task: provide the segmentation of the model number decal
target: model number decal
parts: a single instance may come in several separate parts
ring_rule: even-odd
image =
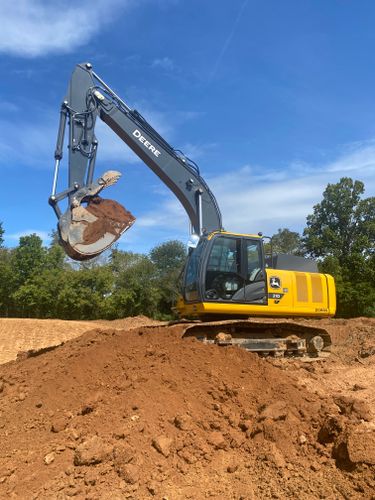
[[[282,293],[269,293],[268,296],[268,298],[273,299],[277,299],[279,300],[283,298],[284,294]]]
[[[157,157],[159,157],[161,153],[157,148],[146,139],[138,129],[135,129],[132,135],[138,139],[144,146],[145,148],[149,150]]]

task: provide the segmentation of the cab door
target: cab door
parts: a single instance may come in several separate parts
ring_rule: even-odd
[[[244,302],[244,278],[242,268],[243,267],[242,260],[242,238],[235,236],[219,235],[214,238],[209,249],[209,253],[204,270],[204,300],[211,301]]]
[[[264,266],[264,260],[262,240],[260,239],[256,239],[244,238],[242,241],[242,248],[243,258],[242,262],[244,279],[243,302],[248,303],[265,305],[268,303],[267,296],[267,285],[266,274]]]

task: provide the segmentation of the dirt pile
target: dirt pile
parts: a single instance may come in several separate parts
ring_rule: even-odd
[[[34,319],[0,318],[0,365],[9,361],[14,360],[24,352],[58,345],[81,335],[85,332],[96,327],[102,327],[104,326],[119,329],[129,329],[141,326],[162,324],[162,322],[151,319],[141,315],[139,316],[109,321],[110,320],[88,321],[46,320]]]
[[[18,353],[24,351],[57,345],[68,340],[81,335],[90,328],[88,322],[80,321],[46,320],[6,318],[0,318],[0,364],[16,359]]]
[[[144,326],[149,326],[166,325],[168,322],[162,321],[154,320],[142,315],[138,316],[112,320],[98,320],[94,323],[108,328],[122,329],[127,330]]]
[[[371,498],[375,489],[373,449],[371,445],[375,437],[374,416],[367,402],[338,392],[334,398],[323,390],[319,380],[325,369],[333,376],[335,366],[320,362],[303,364],[262,359],[239,349],[204,345],[193,339],[181,339],[182,326],[168,327],[154,326],[129,330],[99,329],[87,333],[50,352],[0,366],[0,465],[0,497],[41,498],[135,498],[182,499],[219,498],[232,499],[285,498]]]

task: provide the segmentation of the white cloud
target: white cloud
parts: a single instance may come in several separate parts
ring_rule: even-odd
[[[9,164],[19,163],[23,165],[28,165],[47,166],[51,168],[56,141],[58,122],[58,112],[53,120],[52,114],[40,112],[42,118],[40,123],[28,123],[24,121],[15,119],[0,119],[0,165],[5,167]]]
[[[187,226],[187,220],[185,212],[182,206],[175,197],[171,194],[159,207],[151,212],[141,215],[137,220],[137,225],[140,227],[161,227],[168,228],[169,230],[173,229],[178,231]],[[171,214],[173,214],[173,218],[170,218]]]
[[[260,231],[269,235],[275,233],[278,228],[285,227],[300,231],[304,228],[307,214],[312,213],[313,206],[321,200],[323,191],[328,183],[337,183],[342,176],[349,176],[364,181],[366,189],[365,196],[375,196],[375,143],[362,142],[348,148],[334,161],[319,165],[310,165],[304,162],[292,162],[286,170],[264,172],[261,166],[245,166],[217,176],[203,174],[210,188],[215,195],[222,213],[224,229],[235,232],[256,233]],[[157,213],[151,212],[142,215],[137,224],[145,228],[158,227],[160,231],[175,230],[177,238],[185,236],[188,218],[178,201],[170,194],[160,196],[160,204]]]
[[[0,52],[23,57],[35,57],[53,53],[65,53],[85,44],[99,31],[102,25],[111,20],[114,13],[129,5],[129,1],[111,0],[84,0],[71,6],[61,0],[51,0],[47,2],[42,0],[20,0],[14,1],[0,0],[0,6],[2,13],[2,18],[0,34]]]
[[[357,142],[348,146],[343,154],[337,159],[328,165],[327,169],[332,172],[338,172],[363,171],[372,171],[375,176],[375,139],[370,141]]]
[[[16,112],[20,110],[19,106],[11,102],[7,101],[3,101],[1,105],[2,111],[3,112],[8,113],[12,113]]]
[[[168,57],[164,57],[162,58],[158,58],[154,59],[151,65],[151,67],[156,68],[160,68],[166,71],[173,71],[175,67],[174,62]]]
[[[218,144],[214,143],[202,143],[198,144],[186,143],[181,147],[181,149],[184,155],[194,161],[202,157],[208,152],[216,148]]]
[[[0,119],[0,167],[4,168],[9,164],[18,163],[35,167],[52,169],[54,162],[53,158],[58,128],[59,110],[57,107],[55,111],[39,109],[38,115],[40,122],[27,122],[23,118],[7,119]],[[95,132],[99,141],[98,154],[98,161],[111,163],[124,164],[141,162],[140,160],[120,138],[101,120],[97,119]],[[143,110],[143,115],[161,135],[167,136],[173,132],[171,127],[175,124],[168,119],[166,114],[154,110],[149,107]],[[63,166],[66,162],[68,152],[66,147],[68,136],[66,132],[65,141]],[[107,168],[116,168],[116,164],[112,166]]]

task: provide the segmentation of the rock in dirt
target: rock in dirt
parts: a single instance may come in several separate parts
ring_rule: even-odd
[[[273,464],[277,467],[280,468],[284,468],[286,465],[286,463],[282,453],[277,447],[274,443],[270,443],[269,450],[269,451],[266,455],[266,457],[267,461]]]
[[[286,418],[287,414],[287,406],[285,402],[281,401],[276,401],[270,405],[266,406],[261,412],[261,418],[269,418],[273,420],[282,420]]]
[[[166,436],[162,435],[153,439],[152,442],[153,447],[160,453],[166,457],[170,455],[171,451],[171,447],[173,442],[173,440]]]
[[[207,441],[210,444],[216,449],[224,449],[227,447],[225,439],[222,433],[218,431],[214,431],[209,434]]]
[[[177,428],[181,430],[186,431],[190,430],[192,427],[192,421],[191,416],[190,416],[186,414],[180,414],[182,415],[177,415],[174,420],[174,423]]]
[[[100,463],[110,458],[113,452],[113,446],[98,436],[93,436],[85,441],[81,444],[77,446],[74,455],[74,465],[78,466],[83,465],[92,465]]]
[[[152,496],[155,496],[157,493],[158,489],[158,485],[156,481],[150,481],[147,486],[147,489]]]
[[[369,421],[372,419],[372,413],[371,409],[368,404],[364,401],[359,400],[355,398],[347,396],[337,396],[334,401],[339,407],[343,415],[344,415]]]
[[[125,480],[125,482],[132,485],[137,483],[139,480],[139,469],[136,465],[132,464],[125,464],[127,465],[116,466],[116,471],[121,478]]]
[[[44,459],[44,463],[47,465],[51,464],[55,459],[55,455],[54,452],[51,452],[46,455],[45,455]]]
[[[126,444],[120,444],[115,446],[114,449],[113,458],[114,456],[114,462],[115,466],[121,466],[129,463],[133,461],[135,457],[136,453],[136,450],[135,450],[130,446],[125,443]]]
[[[369,429],[367,426],[363,425],[350,430],[347,440],[347,447],[349,459],[353,463],[360,463],[375,464],[375,429]]]
[[[299,435],[298,441],[300,445],[302,445],[306,443],[307,441],[307,439],[305,435],[304,434],[300,434],[302,435]]]
[[[345,427],[345,422],[342,416],[334,415],[327,415],[324,420],[320,429],[318,433],[318,441],[323,444],[332,443],[343,431]]]
[[[62,431],[66,428],[67,424],[67,420],[66,419],[62,417],[63,418],[57,418],[52,422],[51,427],[51,432],[56,433],[58,433]]]

